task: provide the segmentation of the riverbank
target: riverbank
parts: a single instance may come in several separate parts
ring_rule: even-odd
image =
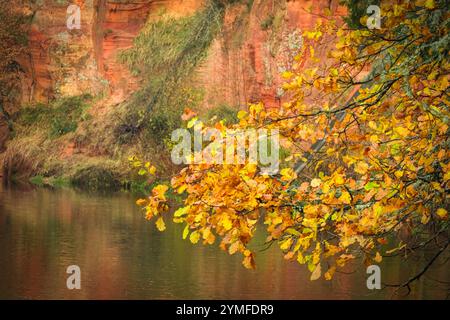
[[[100,115],[105,104],[110,103],[108,98],[84,95],[75,97],[62,98],[47,105],[40,104],[24,107],[14,115],[14,130],[6,144],[6,150],[0,154],[0,175],[3,181],[31,182],[37,185],[72,185],[85,189],[97,189],[116,190],[122,188],[129,189],[139,187],[145,182],[129,165],[128,158],[136,155],[153,163],[158,167],[158,172],[164,172],[169,175],[174,169],[171,163],[169,153],[164,143],[155,141],[144,129],[134,132],[127,141],[123,141],[124,133],[117,129],[123,127],[124,118],[128,112],[126,105],[120,105]]]

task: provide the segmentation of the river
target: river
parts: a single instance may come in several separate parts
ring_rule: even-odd
[[[162,233],[156,230],[154,224],[146,221],[131,195],[125,193],[95,194],[67,189],[52,189],[29,187],[0,187],[0,298],[5,299],[363,299],[400,298],[389,290],[367,290],[365,269],[352,266],[344,273],[338,273],[332,281],[320,280],[310,282],[308,269],[295,262],[285,261],[280,251],[275,245],[264,251],[257,250],[256,270],[247,270],[241,264],[241,257],[237,255],[231,256],[219,249],[217,244],[212,246],[194,245],[181,239],[183,226],[167,222],[167,230]],[[449,273],[445,267],[433,270],[432,277],[422,277],[413,288],[407,299],[419,299],[446,298],[446,286],[431,279],[435,277],[441,281],[449,281]],[[421,266],[421,260],[404,263],[397,259],[386,259],[381,263],[382,281],[398,283]],[[81,290],[68,290],[66,286],[66,267],[77,264],[81,270]],[[265,235],[262,229],[256,235],[253,246],[262,249]]]

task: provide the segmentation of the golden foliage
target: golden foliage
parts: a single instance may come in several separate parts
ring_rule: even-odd
[[[262,127],[278,130],[290,153],[279,176],[260,175],[258,167],[249,163],[240,165],[196,164],[184,168],[171,180],[171,188],[186,194],[183,207],[175,213],[174,222],[187,224],[182,235],[193,243],[211,244],[219,237],[221,248],[231,254],[239,252],[244,256],[243,265],[249,269],[255,266],[254,253],[247,247],[261,218],[268,232],[267,242],[277,241],[286,258],[308,265],[312,280],[322,277],[322,267],[329,265],[323,277],[330,280],[337,269],[362,254],[370,261],[381,262],[383,254],[415,247],[418,243],[409,245],[385,240],[390,234],[405,226],[429,236],[445,235],[448,228],[448,193],[450,173],[448,86],[449,78],[448,43],[448,29],[443,22],[450,16],[442,2],[398,1],[395,5],[382,1],[383,22],[381,30],[358,29],[353,31],[336,21],[322,21],[315,29],[304,33],[306,47],[319,45],[337,35],[335,47],[330,53],[329,61],[313,68],[301,68],[299,63],[282,75],[288,80],[283,87],[290,100],[277,110],[265,109],[261,103],[249,105],[248,112],[239,112],[236,129]],[[146,202],[147,218],[161,214],[167,209],[165,195],[168,187],[157,186]],[[196,119],[188,109],[183,117],[192,127]],[[220,121],[214,127],[224,133],[225,127]],[[295,60],[299,62],[306,58],[303,51]]]

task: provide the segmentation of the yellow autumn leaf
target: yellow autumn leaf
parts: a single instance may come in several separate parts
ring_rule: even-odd
[[[289,238],[285,240],[280,243],[280,249],[284,251],[285,250],[289,249],[292,244],[293,241],[292,238]]]
[[[187,188],[187,186],[188,185],[185,184],[181,185],[179,188],[178,186],[177,192],[178,194],[182,194]]]
[[[137,205],[140,206],[144,206],[147,202],[147,200],[143,199],[138,199],[136,202]]]
[[[317,40],[322,36],[322,32],[320,31],[306,31],[305,33],[304,31],[304,36],[310,39],[314,39]]]
[[[253,255],[254,254],[250,254],[246,256],[245,257],[242,262],[243,266],[248,269],[255,269],[255,263]]]
[[[196,123],[198,119],[198,117],[195,117],[190,120],[189,121],[187,124],[187,128],[192,128]]]
[[[315,178],[311,180],[311,186],[314,187],[318,187],[320,186],[322,182],[321,179]]]
[[[443,208],[439,208],[436,212],[436,213],[440,218],[444,220],[448,219],[448,214],[447,210]]]
[[[315,54],[315,50],[314,50],[313,46],[311,46],[309,47],[310,53],[310,58],[314,58]]]
[[[355,172],[356,172],[363,175],[367,173],[369,166],[366,162],[360,161],[356,163],[355,168]]]
[[[319,264],[318,263],[311,275],[310,280],[313,281],[319,279],[321,275],[321,265]]]
[[[189,233],[189,225],[187,224],[184,229],[183,231],[182,238],[185,239],[186,239]]]
[[[293,73],[288,71],[284,71],[282,74],[282,76],[284,79],[288,79],[292,77],[294,75]]]
[[[408,136],[409,132],[409,130],[407,128],[403,127],[398,127],[394,128],[394,130],[399,136],[404,137]]]
[[[332,279],[334,274],[336,270],[336,266],[332,266],[332,268],[331,266],[325,274],[324,273],[324,277],[326,280],[330,280]]]
[[[162,217],[159,217],[156,222],[156,226],[159,231],[164,231],[166,228],[164,221]]]
[[[232,243],[229,247],[228,251],[230,255],[232,255],[238,251],[240,244],[240,242],[238,241],[236,241]]]
[[[443,176],[445,182],[448,182],[446,181],[450,180],[450,171],[448,171],[444,174],[444,178]]]
[[[248,113],[246,111],[242,110],[240,110],[237,114],[237,118],[240,120],[245,118],[246,117]]]
[[[182,207],[175,211],[174,213],[174,217],[180,217],[187,214],[189,209],[189,206],[185,206],[187,207]]]
[[[338,76],[339,73],[337,69],[333,68],[330,68],[330,74],[333,76]]]
[[[195,244],[199,241],[200,237],[200,235],[199,231],[195,231],[193,232],[192,232],[189,238],[191,243]]]
[[[339,199],[342,203],[349,204],[351,203],[351,196],[348,191],[343,191],[340,197],[339,198]]]
[[[374,261],[378,263],[380,263],[382,261],[382,257],[379,252],[376,252],[376,254],[374,258]]]
[[[344,176],[345,175],[339,174],[335,174],[333,177],[332,181],[335,185],[340,186],[338,185],[343,185],[345,183]]]
[[[394,172],[394,175],[398,178],[399,178],[403,177],[404,173],[404,171],[400,170],[398,170]]]
[[[423,224],[427,224],[430,220],[431,216],[429,214],[425,213],[423,215],[422,213],[421,223]]]
[[[152,175],[154,175],[156,172],[156,167],[152,165],[153,166],[151,166],[148,168],[148,172]]]
[[[293,169],[291,168],[285,168],[281,170],[280,173],[282,177],[281,178],[282,181],[290,181],[296,178],[297,176]]]
[[[226,231],[230,230],[232,227],[232,222],[226,215],[222,220],[221,222],[223,227]]]
[[[429,9],[434,9],[436,5],[435,6],[435,1],[433,0],[426,0],[425,3],[425,7]]]
[[[165,194],[168,189],[168,186],[166,185],[159,185],[155,187],[154,187],[152,191],[153,195],[161,200],[165,201],[166,199]]]

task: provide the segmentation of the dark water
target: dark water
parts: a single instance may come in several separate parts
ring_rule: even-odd
[[[182,240],[182,226],[167,222],[168,229],[163,234],[156,230],[153,223],[147,222],[134,204],[134,198],[126,194],[96,195],[69,190],[55,190],[28,188],[10,188],[0,187],[0,298],[39,299],[257,299],[359,299],[399,298],[389,290],[367,290],[365,269],[350,265],[349,274],[337,274],[332,281],[309,281],[310,274],[304,266],[283,260],[282,255],[276,246],[256,254],[257,270],[248,270],[241,266],[241,256],[230,256],[219,249],[217,245],[206,247],[200,244],[194,245]],[[443,265],[434,267],[428,276],[421,279],[414,287],[408,299],[446,298],[447,286],[433,280],[449,281],[449,271]],[[401,264],[399,260],[386,260],[381,264],[382,281],[395,282],[405,279],[424,264],[420,259]],[[66,268],[70,265],[78,265],[81,269],[81,290],[68,290],[66,286]],[[262,230],[257,236],[254,244],[257,248],[262,245],[265,236]]]

